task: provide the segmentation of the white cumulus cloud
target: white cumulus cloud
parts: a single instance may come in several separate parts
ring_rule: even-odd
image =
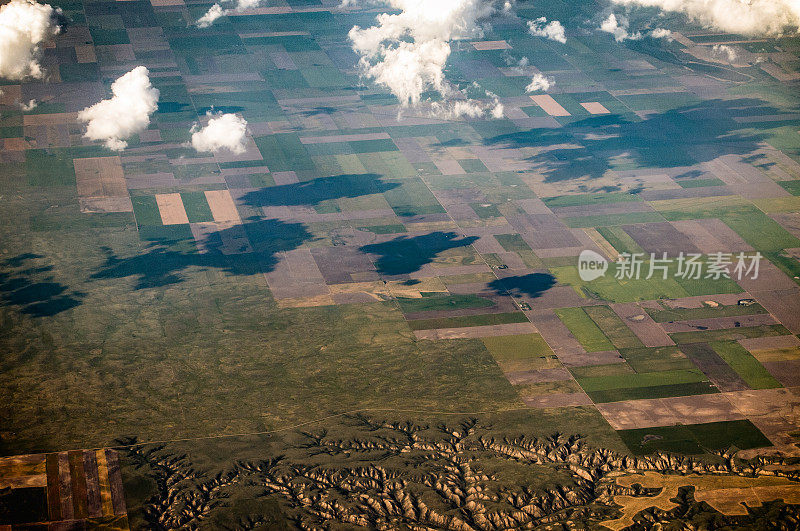
[[[29,77],[40,78],[44,75],[39,62],[41,52],[41,45],[47,40],[60,32],[59,19],[62,11],[45,4],[39,4],[31,0],[12,0],[0,8],[0,76],[12,80],[19,80]]]
[[[797,33],[800,29],[800,1],[796,0],[611,0],[618,5],[656,7],[666,11],[684,13],[693,20],[722,31],[750,35],[778,35],[789,32]]]
[[[655,28],[649,33],[649,37],[657,39],[663,38],[668,40],[672,40],[671,34],[673,33],[669,29],[661,28]]]
[[[211,26],[216,20],[220,18],[226,14],[226,10],[223,9],[220,4],[214,4],[201,18],[196,21],[196,26],[200,28],[206,28]]]
[[[403,107],[419,104],[423,93],[428,90],[435,90],[443,96],[445,102],[458,91],[445,80],[444,69],[451,52],[451,41],[478,37],[482,34],[481,21],[498,10],[495,3],[490,0],[453,0],[433,2],[426,0],[388,0],[389,5],[400,13],[383,13],[377,16],[376,25],[366,28],[354,26],[348,34],[353,48],[361,57],[359,64],[363,75],[388,88],[400,101]],[[475,102],[468,101],[438,106],[462,116],[474,115],[476,106],[487,108]],[[491,107],[491,112],[497,115],[496,104]]]
[[[599,28],[602,31],[612,34],[616,42],[621,42],[625,40],[637,40],[642,38],[641,33],[637,32],[633,34],[629,33],[629,20],[624,16],[618,16],[611,12],[608,17],[603,20]]]
[[[536,73],[532,78],[530,83],[526,88],[526,92],[547,91],[551,88],[553,82],[551,78],[548,78],[542,74]]]
[[[712,60],[715,60],[723,62],[733,63],[738,59],[738,55],[735,49],[730,46],[726,45],[715,45],[712,47],[711,56]]]
[[[456,119],[464,117],[473,118],[480,117],[484,111],[483,107],[470,100],[461,100],[453,102],[434,102],[431,106],[431,114],[442,119]]]
[[[19,106],[22,111],[25,112],[29,112],[33,110],[38,106],[38,102],[34,99],[30,99],[27,103],[21,102],[19,102]]]
[[[494,103],[490,110],[490,115],[496,119],[500,119],[504,117],[504,108],[503,104],[499,102],[499,99],[495,98]]]
[[[139,66],[117,79],[111,86],[112,97],[87,108],[78,114],[78,120],[88,123],[85,136],[92,140],[102,140],[109,149],[122,151],[127,145],[125,139],[146,129],[150,122],[150,117],[156,110],[160,91],[151,85],[147,68]]]
[[[197,152],[217,152],[225,148],[235,154],[243,154],[246,150],[246,133],[247,121],[234,113],[213,115],[209,114],[210,118],[207,125],[201,128],[197,123],[192,129],[191,145]]]
[[[524,75],[529,66],[529,59],[524,56],[519,59],[515,61],[511,56],[506,56],[505,59],[506,64],[510,67],[510,71],[515,75]]]
[[[529,31],[532,35],[542,37],[562,43],[566,43],[565,28],[559,21],[555,20],[548,23],[546,17],[541,17],[534,20],[528,21]]]
[[[235,6],[225,9],[220,3],[216,3],[199,19],[195,23],[196,26],[200,28],[205,28],[209,27],[218,19],[229,14],[240,13],[258,6],[260,0],[238,0]]]

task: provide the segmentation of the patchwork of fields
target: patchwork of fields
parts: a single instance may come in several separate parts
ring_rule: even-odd
[[[414,107],[402,108],[388,91],[359,76],[357,57],[345,35],[354,26],[370,26],[379,10],[373,6],[341,9],[338,0],[283,0],[222,18],[206,30],[190,26],[210,5],[191,1],[89,1],[55,2],[73,22],[44,54],[47,82],[2,83],[0,101],[0,436],[1,455],[49,454],[26,462],[36,496],[45,497],[64,466],[73,471],[100,456],[65,451],[114,446],[127,436],[145,442],[188,441],[295,429],[347,413],[366,412],[399,418],[463,415],[495,419],[493,429],[521,431],[579,433],[590,444],[641,457],[661,451],[700,456],[732,449],[744,457],[766,454],[797,456],[800,425],[800,93],[794,77],[800,56],[800,37],[740,40],[741,57],[761,57],[735,66],[702,59],[704,52],[731,36],[676,21],[671,40],[616,42],[607,34],[572,28],[566,44],[531,37],[524,22],[543,15],[541,3],[517,2],[516,16],[496,19],[480,39],[454,41],[445,74],[460,87],[477,84],[503,104],[503,118],[443,118]],[[110,82],[137,65],[145,65],[161,97],[149,128],[117,154],[85,138],[75,113],[106,96]],[[197,153],[188,144],[192,124],[211,110],[239,114],[249,122],[245,152]],[[762,257],[757,275],[687,278],[675,263],[645,279],[650,256],[697,254],[706,267],[717,253]],[[89,489],[90,507],[74,498],[63,507],[112,526],[127,526],[126,511]],[[547,8],[568,23],[596,10],[595,2],[553,2]],[[583,280],[577,257],[589,249],[610,263],[604,276]],[[616,259],[638,253],[646,258],[640,278],[626,277]],[[535,72],[555,80],[547,95],[525,93]],[[11,481],[2,461],[0,487],[21,488]],[[48,506],[51,520],[66,520],[58,506]],[[21,111],[18,101],[37,100],[35,109]]]

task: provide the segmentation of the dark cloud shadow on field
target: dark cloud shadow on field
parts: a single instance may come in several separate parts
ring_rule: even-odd
[[[489,287],[494,290],[499,294],[509,294],[513,296],[525,296],[531,298],[537,298],[556,284],[556,280],[553,275],[546,273],[534,273],[526,275],[506,277],[495,280],[489,283]]]
[[[360,250],[373,256],[374,265],[379,273],[386,275],[403,275],[415,272],[425,265],[431,263],[438,254],[447,250],[470,245],[479,238],[473,236],[460,238],[453,232],[434,232],[432,233],[413,237],[401,236],[385,242],[362,246]]]
[[[195,246],[191,234],[180,237],[153,239],[145,250],[133,256],[120,258],[109,251],[104,264],[92,275],[91,279],[138,278],[136,289],[150,288],[178,283],[183,280],[182,274],[189,268],[217,269],[236,275],[249,275],[273,270],[278,262],[277,253],[296,249],[312,237],[303,224],[286,222],[273,219],[249,220],[242,224],[205,235]]]
[[[85,294],[72,290],[67,286],[55,280],[52,273],[53,267],[48,265],[36,265],[44,256],[31,253],[25,253],[0,262],[0,300],[4,306],[10,306],[17,307],[21,313],[37,317],[52,316],[80,305]]]
[[[171,113],[180,112],[188,110],[192,110],[190,104],[186,103],[166,101],[160,101],[157,105],[157,113]]]
[[[677,175],[676,178],[681,179],[693,179],[701,176],[704,175],[704,172],[699,170],[691,170],[681,174]]]
[[[444,148],[449,147],[461,147],[468,146],[469,142],[461,138],[454,138],[440,142],[435,146]]]
[[[309,117],[323,114],[330,115],[342,110],[337,108],[328,106],[319,106],[314,108],[296,112],[298,113],[295,113],[305,117]]]
[[[109,250],[104,264],[91,275],[92,280],[137,277],[137,289],[162,286],[182,282],[185,271],[190,268],[215,269],[231,274],[244,275],[272,271],[278,263],[278,253],[296,249],[313,238],[303,223],[252,217],[240,224],[203,235],[196,243],[188,225],[175,225],[167,227],[140,227],[140,236],[149,243],[141,253],[128,257],[118,257]],[[238,200],[245,208],[256,209],[267,206],[282,206],[313,205],[325,200],[343,198],[356,198],[364,195],[381,193],[399,186],[397,183],[383,183],[377,174],[350,174],[264,188],[247,193]]]
[[[689,166],[728,154],[747,155],[759,148],[767,133],[744,131],[758,124],[740,122],[735,119],[752,116],[781,114],[787,111],[777,109],[756,98],[740,98],[733,100],[709,100],[651,115],[640,121],[634,121],[622,115],[599,115],[576,121],[559,128],[540,128],[500,135],[487,139],[486,143],[500,147],[539,147],[541,151],[527,160],[535,170],[545,175],[546,182],[559,182],[581,177],[598,178],[613,167],[611,157],[626,154],[641,168],[671,168]]]
[[[379,194],[396,188],[400,184],[392,182],[382,182],[378,174],[344,174],[331,177],[324,177],[292,184],[263,188],[246,194],[241,200],[250,207],[278,206],[313,205],[329,199],[354,198],[366,195]]]

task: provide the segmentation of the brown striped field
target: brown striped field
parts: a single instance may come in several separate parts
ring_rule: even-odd
[[[20,495],[31,500],[42,500],[37,512],[17,515],[11,514],[15,524],[47,524],[51,527],[89,527],[105,526],[110,529],[128,529],[127,513],[117,452],[110,449],[78,450],[57,453],[24,455],[0,458],[0,489],[21,490]]]

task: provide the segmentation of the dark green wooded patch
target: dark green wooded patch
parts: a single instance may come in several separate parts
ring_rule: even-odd
[[[418,298],[409,298],[401,297],[397,299],[402,311],[407,314],[417,312],[443,310],[452,310],[489,307],[495,304],[493,301],[476,295],[463,295],[457,294],[449,295],[436,293]]]
[[[689,425],[669,426],[617,431],[618,434],[633,453],[639,455],[649,454],[658,451],[692,454],[699,454],[709,451],[727,449],[733,446],[739,449],[745,449],[772,446],[770,442],[749,420],[740,420]]]

